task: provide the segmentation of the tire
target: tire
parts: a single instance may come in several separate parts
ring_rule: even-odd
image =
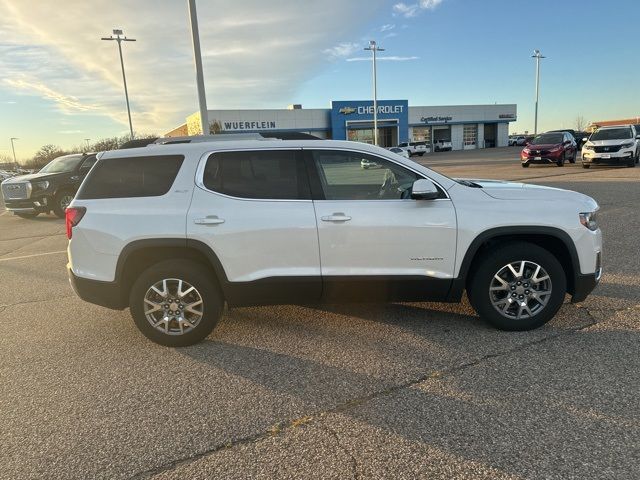
[[[571,158],[569,160],[571,164],[575,164],[576,163],[577,155],[577,149],[573,154]]]
[[[566,153],[563,153],[562,157],[556,163],[558,167],[562,167],[564,166]]]
[[[527,168],[531,165],[528,163],[523,163],[521,164],[523,168]]]
[[[566,291],[566,279],[564,271],[558,259],[548,251],[535,244],[523,242],[498,245],[482,257],[479,263],[475,268],[467,288],[470,302],[481,318],[498,329],[512,331],[525,331],[540,327],[553,318],[563,303]],[[526,300],[528,313],[518,305],[521,294]],[[515,265],[516,273],[524,273],[522,279],[512,274],[507,265]],[[536,278],[534,274],[537,266],[541,267],[537,282],[527,282],[527,279]],[[541,295],[537,299],[529,296],[534,295],[536,291],[551,291],[546,295]],[[499,274],[503,280],[501,284],[495,279]],[[504,314],[499,312],[498,308],[508,310]],[[505,302],[499,302],[505,292]],[[544,270],[548,279],[544,280]],[[506,284],[506,288],[502,290],[502,284]],[[496,287],[494,291],[490,291],[490,287]]]
[[[582,168],[587,169],[589,169],[591,165],[589,164],[582,163]]]
[[[213,330],[221,318],[224,305],[224,298],[212,272],[194,261],[177,259],[164,261],[151,266],[139,276],[132,287],[129,302],[131,314],[138,329],[149,339],[158,344],[170,347],[181,347],[195,344],[207,337]],[[180,298],[177,294],[179,280],[183,281],[183,294],[190,290],[185,283],[196,289]],[[195,323],[190,326],[174,317],[167,322],[163,321],[167,313],[181,316],[183,320]],[[171,299],[170,303],[157,293],[159,291],[166,291]],[[154,305],[159,308],[156,312],[144,310],[148,303],[150,309]],[[147,318],[148,313],[154,320],[159,319],[155,327]],[[162,285],[163,280],[168,280],[165,289]],[[191,304],[193,310],[189,311],[187,301]],[[173,309],[162,306],[170,304]],[[159,289],[153,291],[153,286]],[[148,299],[154,301],[147,303]],[[178,306],[183,307],[178,311]]]
[[[74,194],[68,190],[64,190],[57,193],[56,194],[53,199],[53,211],[56,216],[60,218],[65,218],[65,211],[71,200],[73,200]]]
[[[24,219],[31,219],[35,218],[40,214],[38,213],[16,213],[16,217],[17,216]]]
[[[636,163],[636,161],[635,157],[631,157],[628,161],[627,163],[627,167],[630,168],[631,168],[635,167]]]

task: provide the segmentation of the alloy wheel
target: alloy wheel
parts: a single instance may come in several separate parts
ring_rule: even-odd
[[[503,316],[510,319],[526,319],[532,317],[544,309],[551,297],[552,289],[551,278],[543,267],[532,261],[520,260],[506,265],[499,269],[493,278],[489,288],[489,295],[491,303],[496,310]]]
[[[154,328],[168,335],[182,335],[195,329],[203,318],[204,308],[202,297],[196,288],[184,280],[172,278],[168,278],[157,282],[148,289],[144,297],[144,313],[147,320]]]

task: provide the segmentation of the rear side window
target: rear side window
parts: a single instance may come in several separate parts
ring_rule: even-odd
[[[92,169],[77,195],[77,199],[95,199],[141,197],[161,196],[167,193],[171,187],[184,160],[184,155],[165,155],[163,156],[150,156],[101,159]]]
[[[310,199],[310,192],[305,165],[297,151],[279,150],[269,151],[245,151],[216,153],[210,156],[205,167],[203,178],[203,185],[210,190],[235,197],[254,199]]]

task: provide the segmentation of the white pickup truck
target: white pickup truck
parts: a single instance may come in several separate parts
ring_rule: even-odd
[[[398,148],[400,148],[408,152],[409,156],[413,156],[416,155],[421,156],[430,151],[425,142],[405,142],[398,144]]]
[[[444,151],[451,151],[452,149],[452,144],[450,140],[438,140],[434,142],[434,150],[435,152]]]

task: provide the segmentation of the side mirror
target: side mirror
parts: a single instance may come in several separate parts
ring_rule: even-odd
[[[434,183],[427,179],[419,179],[414,182],[412,187],[411,198],[415,200],[432,200],[438,198],[440,194],[437,188]]]
[[[636,137],[636,139],[640,139],[640,135],[636,135],[635,139]]]

